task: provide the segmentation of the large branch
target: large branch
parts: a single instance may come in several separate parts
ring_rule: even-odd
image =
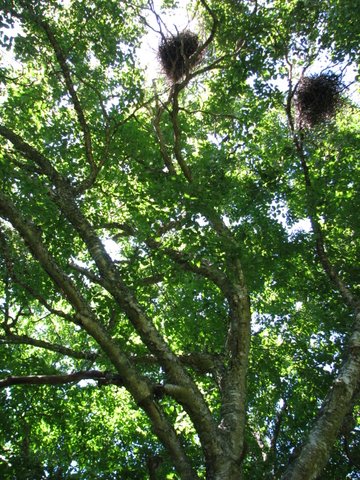
[[[56,262],[51,256],[43,244],[40,234],[30,221],[24,219],[19,213],[11,201],[0,192],[0,215],[10,222],[24,240],[33,256],[40,264],[58,288],[71,304],[77,313],[77,318],[81,323],[84,329],[95,339],[117,370],[123,380],[124,385],[131,394],[136,402],[146,413],[151,421],[155,433],[169,451],[177,469],[184,479],[192,480],[196,477],[174,430],[154,400],[150,389],[147,383],[130,364],[128,359],[121,351],[119,347],[105,331],[101,325],[96,319],[92,311],[71,280],[59,267]]]
[[[291,108],[291,104],[296,88],[292,89],[292,80],[290,76],[290,87],[287,100],[286,108],[286,112],[294,146],[298,157],[300,161],[304,179],[307,207],[307,211],[315,238],[317,255],[325,272],[329,279],[337,289],[347,305],[357,314],[360,310],[360,300],[354,295],[341,278],[332,264],[326,252],[324,235],[318,217],[316,195],[312,183],[309,167],[306,160],[306,156],[304,146],[304,135],[301,129],[297,132],[295,129],[295,124]]]
[[[331,450],[337,438],[345,417],[352,407],[352,400],[360,381],[360,313],[356,317],[353,333],[350,338],[347,357],[339,373],[336,377],[326,399],[324,401],[317,420],[311,429],[307,439],[304,444],[299,455],[282,476],[282,480],[311,480],[315,479],[319,476],[329,459]]]
[[[207,216],[224,247],[226,255],[228,283],[224,287],[223,291],[228,301],[229,307],[229,324],[225,349],[225,354],[227,358],[227,367],[224,374],[221,391],[222,395],[221,427],[226,433],[226,440],[228,447],[236,463],[240,463],[244,456],[245,440],[245,431],[247,399],[247,386],[246,381],[248,369],[251,334],[251,321],[250,300],[243,270],[240,259],[240,248],[230,229],[224,223],[221,217],[216,212],[207,210]],[[233,478],[229,472],[229,478]]]
[[[107,290],[125,313],[139,334],[143,342],[158,359],[173,383],[185,387],[188,391],[187,402],[182,404],[195,425],[201,439],[205,455],[209,459],[220,454],[216,434],[216,426],[209,409],[199,389],[177,357],[171,350],[150,319],[144,313],[133,295],[123,282],[117,269],[91,225],[79,208],[75,200],[76,192],[51,166],[46,158],[8,129],[1,126],[0,130],[25,157],[38,164],[55,185],[55,189],[50,189],[49,194],[84,242],[99,271]],[[78,313],[77,317],[82,323],[85,329],[100,345],[124,379],[125,384],[139,405],[143,407],[153,421],[154,429],[159,432],[159,437],[165,444],[169,438],[176,438],[175,432],[168,434],[170,427],[164,417],[159,416],[158,407],[150,400],[151,396],[147,385],[130,366],[127,359],[93,316],[91,309],[77,291],[69,277],[65,276],[48,253],[37,230],[22,219],[10,201],[0,193],[0,211],[13,225],[28,245],[34,257],[38,259],[43,267],[58,287],[65,295]],[[156,427],[161,424],[165,424],[160,430]],[[178,461],[179,451],[175,460]]]

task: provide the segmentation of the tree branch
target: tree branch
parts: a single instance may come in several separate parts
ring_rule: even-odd
[[[29,221],[25,221],[17,211],[11,201],[0,192],[0,214],[11,223],[25,241],[34,258],[38,260],[42,267],[76,310],[78,319],[85,330],[95,339],[119,373],[125,386],[132,395],[137,404],[145,411],[151,421],[155,433],[169,451],[177,469],[184,479],[192,480],[196,477],[177,435],[173,428],[158,405],[154,401],[148,383],[141,377],[131,365],[128,358],[121,351],[118,345],[106,332],[94,316],[92,310],[76,289],[70,278],[64,274],[44,246],[40,234]],[[66,188],[63,192],[65,204],[70,201],[66,208],[74,209],[73,200]],[[95,248],[98,255],[98,248],[96,244]],[[95,252],[90,248],[91,254]]]
[[[216,32],[219,22],[215,14],[211,8],[209,6],[206,1],[207,0],[200,0],[200,2],[204,8],[211,17],[213,22],[212,25],[211,31],[209,36],[201,47],[200,53],[206,49],[208,45],[212,42],[215,36]]]
[[[9,245],[9,241],[6,236],[0,224],[0,244],[1,252],[5,259],[8,269],[9,277],[15,283],[21,287],[26,291],[42,305],[51,313],[59,317],[72,322],[76,323],[76,321],[71,315],[67,314],[61,310],[52,308],[45,298],[37,292],[29,285],[23,282],[15,273],[13,266],[13,259],[12,261]]]
[[[356,298],[340,277],[331,263],[326,252],[323,232],[320,224],[317,218],[316,206],[310,174],[303,150],[302,148],[302,155],[299,154],[303,171],[307,196],[308,206],[308,212],[313,232],[314,232],[316,244],[316,250],[321,264],[330,281],[334,284],[348,306],[353,309],[356,313],[360,311],[360,300]]]
[[[326,252],[324,236],[318,217],[317,210],[317,204],[314,191],[311,180],[309,167],[306,160],[303,141],[304,139],[302,130],[297,133],[294,126],[294,121],[291,109],[291,100],[295,91],[290,89],[288,95],[286,111],[294,145],[301,164],[304,180],[306,195],[307,209],[313,232],[315,237],[316,247],[316,251],[321,264],[326,274],[330,280],[335,286],[347,305],[357,314],[360,310],[360,301],[345,284],[338,274],[330,261]],[[291,79],[290,84],[291,87]]]
[[[16,385],[62,385],[70,383],[77,383],[83,380],[96,380],[105,384],[114,384],[122,386],[122,380],[120,375],[107,372],[95,371],[86,371],[69,374],[41,375],[19,376],[9,376],[0,380],[0,389],[10,387]]]
[[[274,467],[277,451],[277,443],[284,417],[287,411],[287,403],[285,399],[284,402],[280,409],[277,412],[274,421],[274,425],[272,431],[272,435],[270,435],[271,440],[270,443],[270,449],[267,453],[265,457],[265,464],[269,466],[272,465],[273,467],[273,473],[275,476],[275,465]]]
[[[164,136],[162,131],[160,125],[161,118],[165,108],[164,106],[160,106],[158,96],[159,95],[155,94],[156,106],[156,114],[153,123],[154,128],[157,138],[159,142],[160,152],[166,167],[167,167],[168,171],[171,175],[177,175],[171,158],[168,152],[167,145],[166,147]]]
[[[18,335],[11,333],[9,333],[3,336],[0,335],[0,344],[16,344],[29,345],[44,349],[67,356],[78,359],[89,360],[94,361],[98,357],[98,353],[94,352],[80,352],[64,346],[58,344],[54,344],[49,342],[32,338],[26,335]]]
[[[328,460],[332,448],[338,436],[345,417],[352,407],[352,399],[360,381],[360,310],[359,301],[346,286],[333,267],[326,254],[322,230],[317,217],[317,208],[303,145],[302,133],[298,136],[294,129],[294,124],[291,111],[291,104],[288,100],[287,113],[295,147],[300,160],[303,172],[306,190],[308,213],[316,241],[316,246],[319,259],[327,276],[337,288],[345,302],[355,313],[355,320],[349,340],[344,362],[329,391],[320,410],[318,418],[311,429],[307,439],[295,460],[288,467],[281,480],[310,480],[316,478],[321,472]]]
[[[170,117],[172,122],[174,135],[174,154],[177,161],[185,177],[190,184],[192,181],[192,177],[191,172],[188,166],[183,157],[181,150],[181,133],[178,116],[179,112],[179,105],[178,96],[181,89],[180,86],[182,84],[175,84],[173,88],[172,103],[172,109],[170,113]]]
[[[348,351],[345,361],[334,381],[330,390],[322,405],[318,418],[311,429],[307,439],[304,444],[297,458],[290,464],[282,477],[282,480],[311,480],[317,478],[325,466],[329,458],[331,450],[338,436],[346,414],[351,410],[352,404],[352,400],[360,381],[360,312],[356,317],[352,335],[350,337]]]
[[[86,268],[76,264],[72,262],[68,264],[70,268],[80,273],[90,280],[92,282],[99,285],[104,286],[104,283],[101,278]]]
[[[55,36],[48,23],[44,19],[40,19],[34,15],[34,18],[36,22],[44,31],[54,51],[62,72],[65,82],[67,88],[71,98],[78,120],[83,133],[84,143],[87,160],[91,168],[91,176],[96,176],[98,170],[93,157],[93,153],[91,135],[89,127],[85,118],[84,112],[77,94],[71,77],[70,70],[67,63],[67,60]]]
[[[16,150],[18,152],[33,163],[37,164],[40,168],[43,174],[45,174],[51,181],[55,185],[61,184],[66,181],[55,169],[43,154],[26,142],[18,135],[12,130],[3,125],[0,124],[0,135],[11,142]]]
[[[93,184],[99,171],[99,167],[97,166],[93,156],[92,142],[90,129],[85,117],[84,111],[76,91],[71,75],[67,59],[56,37],[47,20],[43,17],[39,17],[34,6],[28,2],[22,0],[20,3],[24,12],[21,16],[13,12],[14,15],[19,17],[22,21],[30,20],[43,30],[55,54],[58,63],[74,108],[83,137],[86,159],[90,167],[90,173],[87,179],[85,179],[79,188],[79,193]]]
[[[53,181],[56,188],[49,192],[52,198],[87,246],[89,252],[96,264],[107,290],[127,316],[139,334],[143,342],[159,360],[172,382],[193,391],[192,401],[184,406],[197,429],[207,458],[220,454],[216,437],[216,426],[209,409],[198,387],[178,359],[173,353],[150,319],[144,313],[134,296],[124,284],[119,273],[92,226],[82,213],[75,201],[75,191],[51,166],[47,159],[11,132],[10,136],[13,140],[13,144],[20,147],[20,152],[40,165]],[[76,289],[70,278],[63,273],[43,245],[40,235],[33,226],[19,215],[11,201],[0,193],[0,213],[10,221],[26,242],[31,252],[77,311],[77,317],[87,332],[97,341],[124,379],[125,385],[138,403],[146,412],[153,423],[154,429],[164,443],[168,445],[170,451],[174,451],[174,461],[179,469],[188,471],[189,464],[175,434],[164,415],[152,401],[148,386],[130,365],[128,359],[96,320],[90,307]],[[9,131],[2,126],[0,133]]]
[[[180,362],[187,367],[189,367],[194,370],[201,374],[212,373],[220,370],[220,365],[222,364],[223,358],[219,355],[208,354],[208,353],[193,352],[188,354],[178,355]],[[148,365],[158,364],[158,361],[156,357],[152,355],[131,355],[130,357],[131,361],[135,364],[139,364]]]

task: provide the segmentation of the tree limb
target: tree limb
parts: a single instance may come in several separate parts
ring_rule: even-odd
[[[178,96],[181,90],[179,84],[175,84],[173,88],[172,103],[172,109],[170,113],[170,117],[172,122],[174,135],[174,154],[177,161],[185,177],[190,184],[192,181],[192,177],[190,169],[183,157],[181,150],[181,133],[178,116],[179,112],[179,105]]]
[[[295,129],[295,124],[292,113],[291,104],[295,89],[291,89],[291,69],[290,72],[290,81],[289,79],[290,89],[288,95],[286,107],[286,111],[294,145],[300,162],[303,173],[306,195],[308,215],[310,220],[316,243],[316,250],[321,264],[330,281],[334,284],[347,305],[357,314],[360,310],[360,301],[345,284],[338,274],[330,261],[326,252],[324,236],[318,217],[317,210],[317,205],[310,175],[310,170],[306,160],[306,156],[304,148],[304,138],[302,128],[297,133]]]
[[[46,158],[6,128],[0,127],[0,133],[5,132],[13,143],[26,157],[37,163],[54,183],[55,189],[50,190],[51,197],[85,243],[105,283],[106,288],[134,326],[144,343],[157,358],[173,382],[193,391],[192,401],[184,406],[198,430],[206,458],[210,458],[215,455],[220,455],[216,438],[216,426],[209,409],[198,387],[155,327],[151,319],[146,316],[132,294],[122,281],[119,273],[92,226],[80,210],[75,200],[75,190],[55,171]],[[147,384],[130,365],[127,357],[122,353],[117,345],[96,320],[90,307],[79,293],[70,278],[63,273],[43,245],[40,235],[33,226],[22,218],[10,200],[0,193],[0,213],[10,221],[26,242],[31,252],[78,313],[77,318],[89,334],[97,341],[124,379],[124,383],[136,401],[146,412],[152,421],[155,432],[174,454],[174,461],[180,471],[192,471],[175,433],[163,414],[153,402]]]
[[[93,155],[92,143],[90,129],[85,118],[84,112],[77,94],[71,77],[70,70],[67,63],[67,60],[49,24],[44,19],[40,19],[34,15],[36,22],[44,31],[54,51],[59,64],[69,93],[81,128],[83,133],[84,143],[87,160],[91,168],[91,176],[96,176],[98,169],[94,160]]]
[[[177,175],[171,158],[168,151],[165,141],[163,133],[161,129],[160,124],[161,118],[165,108],[159,105],[159,101],[157,93],[155,94],[156,106],[156,114],[153,120],[153,125],[157,138],[159,142],[160,152],[166,167],[167,167],[168,171],[171,175]]]
[[[338,436],[345,417],[351,408],[353,396],[360,381],[360,312],[356,317],[352,335],[350,335],[348,353],[344,363],[338,374],[334,380],[331,388],[323,403],[318,417],[310,431],[308,437],[303,446],[297,458],[290,464],[282,477],[282,480],[311,480],[317,478],[327,463],[332,448]]]
[[[288,104],[287,113],[295,147],[302,166],[306,190],[308,213],[316,241],[316,246],[319,259],[327,276],[337,288],[344,301],[355,313],[355,319],[351,335],[350,335],[343,365],[336,376],[326,398],[323,403],[318,417],[310,431],[308,437],[295,460],[289,465],[281,480],[311,480],[317,478],[326,464],[345,417],[352,407],[352,399],[360,381],[360,310],[359,301],[346,286],[333,267],[326,254],[322,230],[317,217],[317,206],[315,200],[309,171],[303,146],[302,131],[298,135],[294,128],[294,122],[292,118],[290,97]]]
[[[107,372],[95,371],[86,371],[69,374],[41,375],[17,376],[9,376],[0,380],[0,389],[1,389],[16,385],[61,385],[71,383],[77,383],[83,380],[96,380],[108,384],[114,384],[122,386],[122,380],[120,375]]]
[[[78,359],[89,360],[94,361],[98,357],[98,353],[94,352],[85,352],[87,351],[80,352],[64,346],[62,345],[52,343],[42,340],[35,339],[30,337],[26,335],[18,335],[11,333],[9,333],[3,336],[0,335],[0,344],[14,344],[29,345],[44,349],[67,356]]]

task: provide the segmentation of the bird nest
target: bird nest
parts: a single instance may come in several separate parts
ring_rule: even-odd
[[[328,120],[334,117],[341,103],[341,99],[340,95],[343,86],[338,76],[333,73],[326,73],[302,78],[298,85],[295,100],[295,104],[297,112],[297,118],[300,126],[312,127],[320,123]]]
[[[194,54],[197,50],[199,46],[199,40],[197,35],[189,31],[184,31],[163,39],[160,45],[158,54],[163,70],[166,75],[172,82],[176,82],[186,75],[197,62],[199,58],[194,58]]]

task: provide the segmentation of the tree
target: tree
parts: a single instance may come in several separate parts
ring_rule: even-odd
[[[176,38],[195,38],[167,28],[162,12],[175,6],[168,0],[161,11],[150,1],[48,1],[2,0],[1,5],[2,51],[15,60],[1,62],[0,176],[1,378],[1,425],[0,470],[2,478],[206,479],[358,479],[360,462],[359,427],[360,324],[359,215],[359,111],[345,88],[337,116],[314,125],[302,126],[296,106],[298,83],[311,72],[319,75],[323,61],[345,80],[358,60],[359,25],[354,20],[354,1],[189,1],[189,9],[198,20],[198,38],[190,50],[178,39],[180,70],[162,73],[149,87],[136,52],[151,21],[164,48]]]

